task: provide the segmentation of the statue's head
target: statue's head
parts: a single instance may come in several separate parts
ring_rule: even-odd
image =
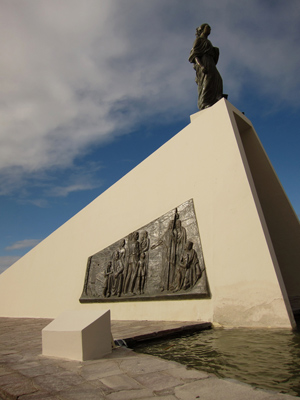
[[[200,36],[203,32],[207,33],[207,37],[209,35],[211,31],[211,26],[210,28],[209,24],[205,23],[203,24],[197,28],[196,29],[196,36]]]
[[[120,252],[116,251],[114,253],[114,259],[117,260],[119,259],[119,253]]]
[[[141,234],[141,239],[146,239],[148,236],[148,232],[146,231],[142,231]]]

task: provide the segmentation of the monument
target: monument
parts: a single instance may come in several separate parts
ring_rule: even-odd
[[[13,317],[35,317],[54,318],[68,310],[96,310],[101,313],[110,309],[112,319],[133,320],[203,321],[234,327],[295,327],[295,316],[300,309],[300,229],[298,220],[249,119],[224,98],[221,77],[217,70],[218,50],[207,40],[211,29],[207,23],[196,30],[196,39],[189,59],[194,65],[198,87],[198,106],[201,111],[191,116],[191,123],[17,262],[0,276],[0,316]]]
[[[208,39],[208,37],[211,31],[211,27],[208,24],[204,23],[196,29],[196,38],[189,56],[189,62],[193,63],[196,74],[196,78],[195,80],[198,86],[198,108],[201,110],[210,107],[223,97],[223,82],[220,74],[216,67],[219,57],[219,50],[217,47],[213,47],[211,43]]]

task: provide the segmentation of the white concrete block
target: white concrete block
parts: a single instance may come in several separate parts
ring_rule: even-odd
[[[51,356],[71,359],[81,361],[101,358],[112,351],[111,336],[110,311],[82,310],[75,310],[73,311],[67,311],[61,314],[53,321],[42,330],[42,354],[46,356]]]

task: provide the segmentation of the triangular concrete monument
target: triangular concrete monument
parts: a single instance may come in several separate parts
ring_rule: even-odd
[[[300,290],[299,255],[300,233],[299,222],[276,176],[250,121],[227,101],[222,99],[212,107],[194,114],[189,125],[27,254],[0,276],[0,315],[12,317],[45,317],[52,318],[69,309],[84,309],[111,310],[112,319],[145,320],[205,320],[228,326],[290,327],[295,325],[293,311],[299,309]],[[79,303],[86,275],[86,264],[89,257],[179,206],[191,198],[193,202],[202,246],[210,295],[205,298],[194,298],[144,301],[140,299],[128,302]]]

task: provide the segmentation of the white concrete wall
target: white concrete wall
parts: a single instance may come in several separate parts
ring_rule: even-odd
[[[258,210],[259,204],[253,193],[245,167],[247,162],[237,141],[238,131],[233,116],[233,110],[250,124],[248,120],[224,98],[215,105],[194,115],[191,123],[168,142],[62,226],[0,276],[0,316],[55,317],[67,309],[111,309],[112,319],[175,320],[201,320],[217,322],[229,326],[256,326],[291,327],[291,321],[288,314],[290,310],[280,275],[275,273],[274,258]],[[168,301],[80,304],[78,300],[83,288],[87,258],[92,255],[179,205],[190,198],[194,199],[195,209],[202,243],[209,284],[212,295],[212,299]]]

